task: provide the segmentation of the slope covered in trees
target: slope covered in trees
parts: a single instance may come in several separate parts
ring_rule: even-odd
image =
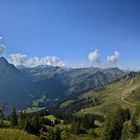
[[[92,139],[99,140],[129,140],[140,139],[140,106],[138,105],[135,107],[133,112],[129,109],[124,109],[120,106],[115,106],[111,108],[113,109],[105,113],[102,117],[100,116],[88,114],[84,116],[80,117],[70,114],[69,115],[57,116],[53,117],[53,120],[51,119],[53,115],[46,116],[49,112],[46,112],[46,115],[43,113],[44,114],[39,114],[36,112],[28,114],[22,112],[18,113],[16,111],[14,107],[13,110],[11,114],[7,119],[6,117],[4,121],[1,125],[0,123],[1,128],[3,128],[0,133],[0,138],[2,138],[6,140],[13,134],[12,138],[22,139],[43,140],[73,140],[74,138],[77,140],[87,140],[85,139],[92,140]],[[17,122],[18,123],[13,123],[13,122]]]

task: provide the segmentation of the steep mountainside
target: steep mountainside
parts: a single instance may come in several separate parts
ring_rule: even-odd
[[[2,56],[0,59],[0,100],[4,100],[9,106],[13,106],[14,105],[18,107],[24,107],[32,103],[33,100],[41,99],[39,98],[43,97],[43,104],[40,104],[44,106],[49,105],[61,100],[66,99],[77,96],[84,92],[95,88],[102,87],[121,78],[125,73],[117,68],[104,69],[94,68],[86,68],[72,69],[64,68],[49,66],[40,66],[33,68],[26,68],[22,66],[17,68],[13,65],[8,63],[6,59]]]
[[[31,99],[29,95],[33,92],[33,88],[32,84],[29,79],[22,74],[14,65],[8,63],[7,60],[3,57],[1,57],[0,60],[0,100],[8,104],[9,105],[14,105],[20,107],[24,105],[25,106],[30,104]]]

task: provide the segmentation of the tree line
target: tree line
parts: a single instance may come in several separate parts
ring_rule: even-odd
[[[31,134],[37,135],[42,140],[68,140],[72,133],[74,135],[84,134],[89,135],[96,140],[96,136],[103,140],[121,140],[134,139],[140,136],[140,106],[138,105],[132,113],[129,109],[124,109],[120,106],[113,107],[109,112],[104,115],[106,116],[97,115],[85,114],[84,116],[80,117],[71,114],[69,115],[62,116],[59,114],[60,119],[57,119],[53,122],[47,118],[40,114],[27,114],[22,112],[18,113],[17,113],[15,108],[14,107],[9,119],[11,123],[11,126],[26,131]],[[100,127],[96,125],[95,121],[97,120],[103,124]],[[97,127],[100,133],[98,135],[96,131]],[[63,127],[59,127],[59,124],[63,124]]]

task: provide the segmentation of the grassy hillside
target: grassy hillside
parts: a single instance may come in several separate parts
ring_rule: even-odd
[[[109,111],[113,106],[120,105],[124,108],[128,108],[133,109],[136,105],[140,103],[140,74],[138,74],[134,76],[130,75],[127,75],[125,78],[120,81],[110,84],[110,85],[103,88],[102,89],[92,90],[83,94],[79,96],[75,99],[66,101],[62,104],[61,103],[60,108],[64,108],[64,107],[68,109],[69,108],[76,102],[81,100],[84,99],[86,100],[90,98],[94,101],[93,102],[92,106],[84,107],[86,108],[80,108],[82,109],[74,114],[81,115],[87,114],[89,113],[100,114],[104,114],[104,113]],[[98,104],[97,102],[98,100]]]

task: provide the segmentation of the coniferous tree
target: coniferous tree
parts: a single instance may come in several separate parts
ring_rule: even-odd
[[[127,121],[131,119],[131,117],[129,109],[124,109],[123,112],[123,121]]]
[[[16,108],[14,106],[13,109],[11,116],[11,125],[13,126],[17,126],[18,124],[18,117],[16,112]]]
[[[23,129],[26,117],[26,116],[27,115],[22,112],[20,112],[18,120],[18,124],[21,129]]]
[[[139,132],[139,131],[138,127],[137,122],[135,115],[131,120],[131,125],[133,137],[137,137],[137,135]]]
[[[40,116],[34,116],[31,121],[32,129],[32,133],[36,135],[40,133],[39,132],[41,128],[42,125],[40,120],[39,117]]]
[[[104,128],[103,137],[104,140],[119,140],[121,137],[121,132],[123,128],[123,110],[119,105],[117,108],[113,109],[113,112],[111,114],[107,115]]]
[[[109,113],[106,117],[105,121],[103,134],[102,139],[105,140],[112,140],[112,139],[113,135],[112,137],[113,133],[112,135],[113,124],[113,120],[110,114]]]
[[[30,119],[27,117],[26,118],[24,124],[24,125],[23,129],[29,133],[32,133],[32,128]]]
[[[54,140],[61,140],[61,132],[59,128],[57,126],[54,131]]]
[[[71,125],[71,133],[74,134],[78,134],[79,132],[80,125],[79,121],[75,119],[75,121],[74,119]]]

